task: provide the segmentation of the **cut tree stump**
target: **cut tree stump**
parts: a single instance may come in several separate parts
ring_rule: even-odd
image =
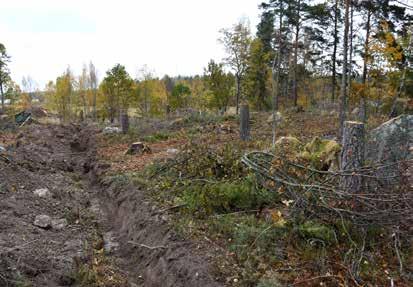
[[[143,154],[147,153],[151,153],[151,150],[148,145],[147,145],[142,142],[135,142],[134,144],[133,142],[125,153],[127,155]]]
[[[350,176],[342,176],[340,184],[341,189],[349,192],[358,193],[362,190],[363,184],[361,176],[357,174],[359,170],[363,167],[364,163],[365,143],[365,128],[363,123],[359,122],[349,121],[344,122],[343,138],[342,142],[341,165],[341,170],[350,172],[353,174]]]
[[[241,140],[246,141],[250,139],[250,125],[249,106],[246,104],[242,104],[240,110],[240,136]]]
[[[122,112],[124,113],[121,113],[120,117],[120,121],[122,133],[126,134],[127,132],[128,134],[129,126],[129,118],[127,112]]]

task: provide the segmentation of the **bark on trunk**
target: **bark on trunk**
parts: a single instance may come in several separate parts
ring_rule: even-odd
[[[1,107],[3,111],[4,109],[4,94],[3,87],[2,83],[0,83],[0,87],[1,99]]]
[[[249,112],[249,108],[247,104],[243,104],[242,106],[241,104],[240,115],[240,136],[241,140],[246,141],[250,139],[250,131]]]
[[[339,114],[340,126],[339,137],[341,138],[343,134],[344,124],[346,119],[347,105],[346,93],[347,75],[347,65],[348,45],[349,23],[349,14],[350,0],[346,0],[345,5],[345,22],[343,50],[343,64],[342,77],[340,95],[340,109]]]
[[[363,184],[361,176],[357,175],[359,169],[363,167],[364,163],[365,143],[365,129],[363,123],[359,122],[346,121],[344,125],[344,130],[342,143],[341,164],[341,170],[345,170],[352,174],[351,176],[343,176],[340,183],[341,189],[350,192],[358,193],[362,190]]]
[[[335,1],[334,14],[334,42],[332,60],[332,84],[331,99],[333,103],[335,100],[335,93],[337,84],[336,79],[336,57],[337,53],[338,37],[338,0]]]
[[[349,46],[349,62],[348,73],[347,82],[348,80],[347,87],[347,100],[349,100],[350,99],[351,89],[352,74],[353,66],[352,62],[353,58],[353,24],[354,12],[354,8],[352,7],[349,8],[351,9],[350,16],[350,23]]]
[[[364,123],[366,123],[367,119],[367,110],[366,95],[367,89],[366,85],[367,79],[367,65],[369,49],[369,41],[371,25],[370,26],[371,20],[371,11],[369,10],[367,15],[366,32],[364,47],[363,67],[362,82],[364,90],[364,94],[360,96],[359,116],[359,120]]]
[[[128,134],[129,126],[129,118],[127,112],[128,111],[122,111],[120,117],[120,121],[122,133],[126,134],[127,132]]]
[[[241,80],[239,75],[237,75],[236,78],[236,113],[238,116],[239,112],[239,105],[241,89],[240,88],[241,82],[240,84]]]
[[[299,29],[299,23],[297,23],[296,27],[296,31],[294,47],[294,63],[293,80],[292,87],[293,101],[294,107],[297,106],[298,95],[297,88],[297,75],[298,55],[298,49]]]
[[[96,108],[97,96],[96,89],[94,89],[93,94],[93,118],[95,122],[97,118],[97,112]]]
[[[276,129],[277,127],[276,114],[278,110],[278,101],[280,93],[280,74],[281,64],[282,42],[282,29],[283,13],[280,9],[279,26],[279,33],[278,42],[279,46],[278,48],[278,52],[274,59],[273,63],[272,72],[272,86],[273,90],[272,117],[273,121],[272,132],[273,137],[272,140],[272,145],[275,146],[276,138]]]

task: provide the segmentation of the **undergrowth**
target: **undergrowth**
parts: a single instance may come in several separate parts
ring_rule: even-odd
[[[177,231],[185,237],[192,237],[202,240],[206,237],[224,247],[228,254],[216,255],[223,260],[231,261],[234,268],[220,268],[221,276],[229,278],[240,278],[240,286],[279,286],[304,279],[316,278],[321,275],[320,279],[310,282],[316,284],[322,283],[333,286],[344,284],[351,286],[365,282],[373,282],[378,286],[391,277],[396,282],[403,282],[397,271],[397,262],[393,251],[381,243],[383,239],[393,236],[387,231],[372,225],[363,229],[334,215],[328,220],[319,220],[315,214],[307,213],[293,214],[290,203],[284,195],[271,188],[267,189],[263,179],[248,171],[240,161],[241,157],[247,146],[237,143],[214,147],[203,145],[191,145],[174,159],[162,164],[158,163],[147,168],[146,173],[156,184],[151,186],[151,195],[162,205],[179,207],[174,225]],[[401,256],[407,259],[408,247]],[[379,277],[380,273],[389,275]],[[275,272],[280,269],[285,271]],[[353,277],[356,273],[357,279]]]

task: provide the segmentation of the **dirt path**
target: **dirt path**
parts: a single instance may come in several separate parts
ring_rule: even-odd
[[[178,238],[168,226],[166,215],[156,211],[143,191],[126,182],[122,184],[116,181],[107,182],[100,174],[109,166],[99,163],[95,146],[95,135],[97,131],[89,127],[40,125],[31,125],[23,129],[7,143],[7,155],[12,161],[8,163],[0,159],[0,286],[154,286],[219,286],[209,275],[208,260],[196,251],[196,247],[191,243]]]

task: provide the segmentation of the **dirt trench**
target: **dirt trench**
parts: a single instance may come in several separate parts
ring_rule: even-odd
[[[193,243],[179,239],[168,225],[166,215],[158,212],[152,205],[145,192],[128,183],[122,185],[104,180],[103,174],[108,165],[99,162],[96,151],[95,136],[99,131],[93,127],[74,125],[64,126],[33,124],[17,132],[13,142],[7,144],[7,154],[11,162],[0,160],[0,286],[82,286],[128,286],[221,286],[210,276],[209,259],[199,252]],[[79,274],[81,265],[90,259],[90,250],[100,250],[101,247],[111,265],[104,273],[117,274],[122,280],[114,282],[104,282],[82,281],[85,274]]]

